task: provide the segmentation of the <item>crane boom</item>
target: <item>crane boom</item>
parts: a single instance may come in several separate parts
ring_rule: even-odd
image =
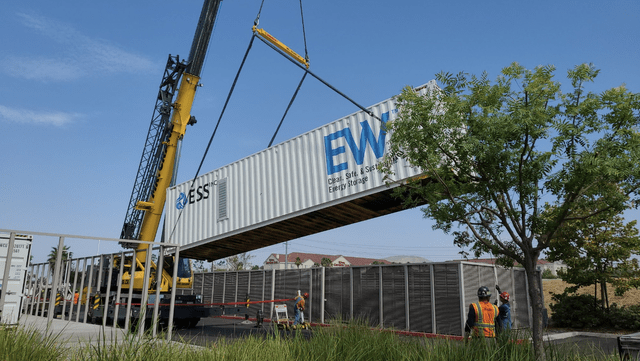
[[[166,190],[171,184],[178,144],[185,134],[187,125],[195,123],[195,119],[191,115],[191,110],[214,24],[221,0],[205,0],[190,51],[188,61],[181,61],[178,56],[169,56],[162,80],[149,130],[121,234],[121,239],[134,239],[152,242],[155,238],[160,223],[166,196]],[[137,259],[144,260],[148,245],[143,244],[137,246],[125,241],[121,245],[128,248],[137,248]],[[177,92],[176,102],[172,101]]]

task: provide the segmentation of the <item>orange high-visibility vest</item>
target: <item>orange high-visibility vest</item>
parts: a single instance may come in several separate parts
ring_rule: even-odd
[[[475,311],[476,315],[474,330],[474,335],[477,336],[480,334],[480,330],[482,330],[482,335],[485,337],[495,337],[495,328],[494,319],[498,316],[499,312],[498,308],[494,305],[487,301],[484,301],[472,304]]]

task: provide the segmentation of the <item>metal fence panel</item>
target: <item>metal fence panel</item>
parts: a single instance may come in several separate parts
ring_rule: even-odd
[[[225,289],[224,301],[223,302],[227,303],[232,302],[236,302],[236,283],[238,272],[234,271],[232,272],[226,272],[226,279],[224,283]]]
[[[436,328],[436,333],[454,335],[460,335],[462,322],[461,318],[460,303],[461,296],[460,293],[460,278],[458,264],[434,264],[434,276],[435,282],[434,286],[435,298]]]
[[[405,306],[406,302],[405,283],[405,271],[404,266],[394,266],[392,267],[382,267],[383,272],[382,277],[383,305],[383,323],[384,327],[392,327],[398,329],[406,329],[406,317]]]
[[[325,272],[325,298],[326,302],[325,307],[325,318],[346,320],[350,318],[349,302],[350,294],[349,286],[350,284],[349,268],[340,268],[327,268]]]
[[[514,292],[515,296],[513,300],[514,311],[512,315],[512,322],[514,322],[514,328],[519,328],[528,327],[530,318],[528,301],[526,275],[524,271],[520,271],[514,270],[514,280],[515,278]]]
[[[263,294],[263,290],[264,280],[265,271],[251,271],[249,274],[250,283],[249,281],[249,299],[252,301],[263,301],[265,296],[270,298],[270,294]],[[264,310],[264,304],[251,304],[248,309],[247,312],[251,317],[255,317],[258,310]]]
[[[372,326],[376,326],[380,324],[379,311],[380,304],[379,299],[379,266],[369,267],[364,267],[354,268],[354,318],[363,320]]]
[[[309,300],[310,306],[305,314],[308,318],[310,322],[320,322],[321,318],[321,313],[322,305],[324,302],[324,298],[322,292],[322,268],[311,268],[311,276],[312,286],[310,292],[310,296]]]
[[[212,273],[204,273],[203,276],[202,299],[203,298],[203,303],[208,304],[213,303],[213,294],[215,290],[213,289],[214,281],[213,283],[213,278],[214,274]]]
[[[431,310],[432,306],[431,297],[431,271],[429,265],[412,265],[408,267],[409,273],[409,292],[410,298],[409,302],[410,330],[426,332],[431,333],[435,331],[432,328],[432,323]]]
[[[237,273],[237,280],[238,280],[236,288],[237,288],[237,302],[245,302],[249,298],[250,280],[250,271],[241,271]]]

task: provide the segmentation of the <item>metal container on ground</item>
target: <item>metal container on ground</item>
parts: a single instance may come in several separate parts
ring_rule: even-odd
[[[14,239],[13,250],[11,254],[10,270],[8,275],[5,277],[10,238],[10,234],[0,234],[0,292],[3,292],[0,296],[4,302],[3,306],[0,310],[1,323],[6,324],[17,324],[26,295],[24,294],[27,270],[31,251],[32,236],[16,235]]]

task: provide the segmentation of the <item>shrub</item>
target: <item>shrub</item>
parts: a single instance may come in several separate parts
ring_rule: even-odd
[[[613,328],[623,330],[636,331],[640,331],[640,305],[635,305],[618,307],[615,303],[611,305],[608,313],[607,318]]]
[[[568,294],[566,292],[562,294],[553,294],[552,299],[556,302],[550,305],[552,312],[551,320],[553,326],[560,327],[583,328],[593,328],[603,326],[603,320],[601,308],[595,306],[596,299],[591,295],[582,294],[584,295]]]
[[[550,269],[546,269],[542,272],[541,277],[544,279],[556,279],[559,277],[555,275],[554,275]]]
[[[565,293],[561,294],[555,294],[551,297],[556,303],[550,305],[552,312],[552,316],[551,321],[553,326],[558,327],[583,328],[593,328],[600,327],[632,331],[640,331],[640,305],[625,306],[619,307],[615,303],[607,310],[595,305],[595,297],[585,294],[581,295]]]

